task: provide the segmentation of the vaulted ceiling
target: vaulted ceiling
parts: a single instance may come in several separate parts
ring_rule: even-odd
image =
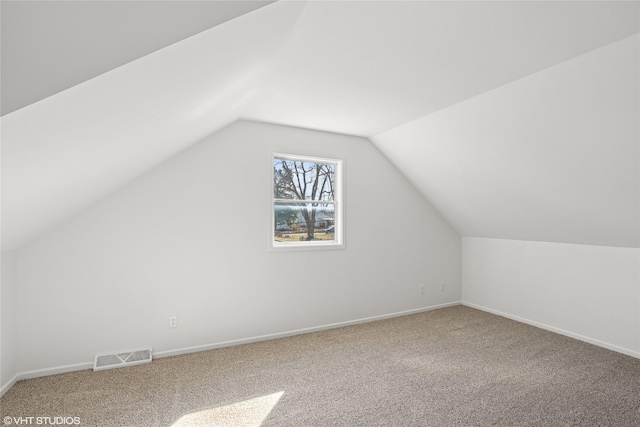
[[[213,1],[144,1],[136,0],[115,2],[111,1],[9,1],[3,0],[1,4],[2,18],[1,32],[2,54],[1,72],[2,88],[1,110],[4,115],[109,71],[150,53],[273,2],[276,0],[244,1],[219,0]]]
[[[634,247],[640,246],[639,56],[640,3],[604,1],[423,2],[403,1],[303,2],[203,2],[26,2],[2,2],[2,249],[15,249],[209,134],[240,118],[368,137],[391,159],[462,235]]]

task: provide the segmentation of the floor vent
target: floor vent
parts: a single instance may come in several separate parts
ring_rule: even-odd
[[[152,362],[152,352],[151,347],[147,349],[141,349],[129,351],[125,351],[114,353],[105,353],[96,355],[93,370],[96,371],[127,366],[132,366]]]

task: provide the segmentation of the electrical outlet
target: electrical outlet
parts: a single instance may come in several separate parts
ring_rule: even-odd
[[[420,294],[424,294],[425,290],[425,286],[424,284],[420,284],[418,287],[418,291]]]
[[[173,316],[171,317],[169,317],[169,328],[176,328],[177,326],[177,317]]]
[[[444,291],[445,290],[446,284],[444,283],[440,283],[440,291]]]

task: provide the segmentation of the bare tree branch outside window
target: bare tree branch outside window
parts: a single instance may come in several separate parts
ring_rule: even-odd
[[[273,161],[274,229],[293,229],[297,226],[307,235],[300,239],[309,241],[316,240],[317,228],[332,229],[331,227],[334,223],[335,207],[335,165],[331,163],[323,163],[274,157]]]

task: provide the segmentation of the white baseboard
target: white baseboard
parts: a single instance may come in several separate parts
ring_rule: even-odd
[[[473,308],[523,323],[566,336],[617,352],[640,359],[640,352],[634,351],[592,338],[575,333],[559,328],[521,317],[496,310],[476,304],[464,301],[460,304]]]
[[[634,351],[605,342],[555,327],[535,321],[465,301],[458,301],[449,303],[364,318],[319,326],[263,335],[228,341],[164,351],[154,353],[152,357],[157,358],[174,356],[196,352],[281,338],[364,323],[392,318],[460,305],[466,306],[497,315],[553,332],[640,359],[640,352]],[[15,383],[21,380],[81,370],[93,369],[93,362],[87,362],[72,365],[68,365],[18,373],[0,388],[0,397],[6,393]]]
[[[0,397],[6,393],[17,381],[34,378],[58,374],[81,370],[92,369],[93,367],[93,362],[89,362],[87,363],[83,363],[42,369],[23,372],[17,374],[0,389]]]
[[[450,303],[442,304],[387,314],[313,327],[287,331],[279,333],[269,334],[222,342],[164,351],[153,353],[153,358],[158,358],[174,356],[202,351],[269,340],[342,327],[408,315],[444,308],[461,305],[460,301]],[[16,382],[21,380],[58,374],[74,371],[92,369],[94,364],[93,361],[89,362],[30,371],[18,373],[0,389],[0,396],[4,395]]]
[[[460,301],[455,302],[437,305],[388,314],[358,319],[350,321],[341,322],[319,326],[294,330],[278,333],[264,335],[241,339],[178,349],[158,352],[152,355],[159,358],[172,356],[233,346],[287,337],[337,328],[364,323],[419,313],[444,308],[461,305]]]
[[[17,374],[12,378],[5,384],[0,388],[0,397],[2,397],[18,380],[18,374]]]

